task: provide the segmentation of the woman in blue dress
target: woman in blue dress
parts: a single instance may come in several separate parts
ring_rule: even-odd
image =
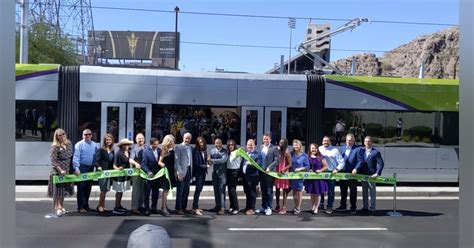
[[[293,142],[293,150],[291,154],[292,164],[291,171],[298,172],[307,171],[310,167],[309,163],[308,156],[303,150],[301,141],[294,139]],[[292,214],[298,215],[300,212],[302,197],[303,183],[303,179],[293,179],[290,184],[293,191],[293,195],[295,207]]]

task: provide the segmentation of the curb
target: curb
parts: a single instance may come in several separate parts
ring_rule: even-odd
[[[459,197],[459,187],[397,187],[397,191],[396,193],[397,197]],[[16,186],[16,198],[46,198],[47,186]],[[393,193],[394,188],[390,186],[381,186],[377,188],[377,196],[384,197],[393,197]],[[201,194],[202,197],[214,197],[213,186],[205,185]],[[94,185],[91,192],[91,197],[98,197],[100,192],[98,186]],[[237,193],[239,197],[245,197],[244,191],[242,186],[237,186]],[[195,186],[191,186],[189,196],[192,197],[195,190]],[[362,196],[362,187],[359,186],[357,190],[358,196]],[[131,190],[124,193],[123,197],[131,197]],[[336,196],[340,196],[340,191],[339,187],[336,187]],[[106,195],[109,195],[113,194],[113,190]],[[309,195],[304,192],[304,196]]]

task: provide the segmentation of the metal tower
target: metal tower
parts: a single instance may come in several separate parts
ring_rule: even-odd
[[[21,6],[26,3],[29,7],[29,24],[44,23],[54,28],[59,35],[69,37],[75,42],[76,52],[77,53],[81,64],[88,64],[88,32],[94,30],[93,15],[92,16],[91,0],[17,0],[17,3]]]

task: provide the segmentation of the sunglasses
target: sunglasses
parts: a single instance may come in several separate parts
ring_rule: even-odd
[[[93,134],[89,133],[87,133],[83,135],[87,136],[91,136]]]

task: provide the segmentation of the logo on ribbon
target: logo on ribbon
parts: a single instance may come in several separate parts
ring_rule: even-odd
[[[110,176],[110,172],[106,171],[105,173],[104,171],[104,175],[105,177],[109,177]]]
[[[85,174],[86,175],[82,175],[82,179],[84,179],[84,180],[88,178],[89,177]]]
[[[133,175],[133,169],[128,169],[127,172],[128,175]]]
[[[309,174],[308,173],[304,173],[303,177],[306,178],[310,177],[309,176]]]
[[[364,180],[368,181],[370,179],[368,178],[370,177],[366,176],[365,175]]]
[[[327,180],[329,178],[329,174],[325,174],[324,176]]]
[[[65,181],[63,180],[66,179],[62,176],[61,176],[58,178],[59,182]]]
[[[347,179],[349,179],[349,175],[347,174],[346,174],[343,176]]]

